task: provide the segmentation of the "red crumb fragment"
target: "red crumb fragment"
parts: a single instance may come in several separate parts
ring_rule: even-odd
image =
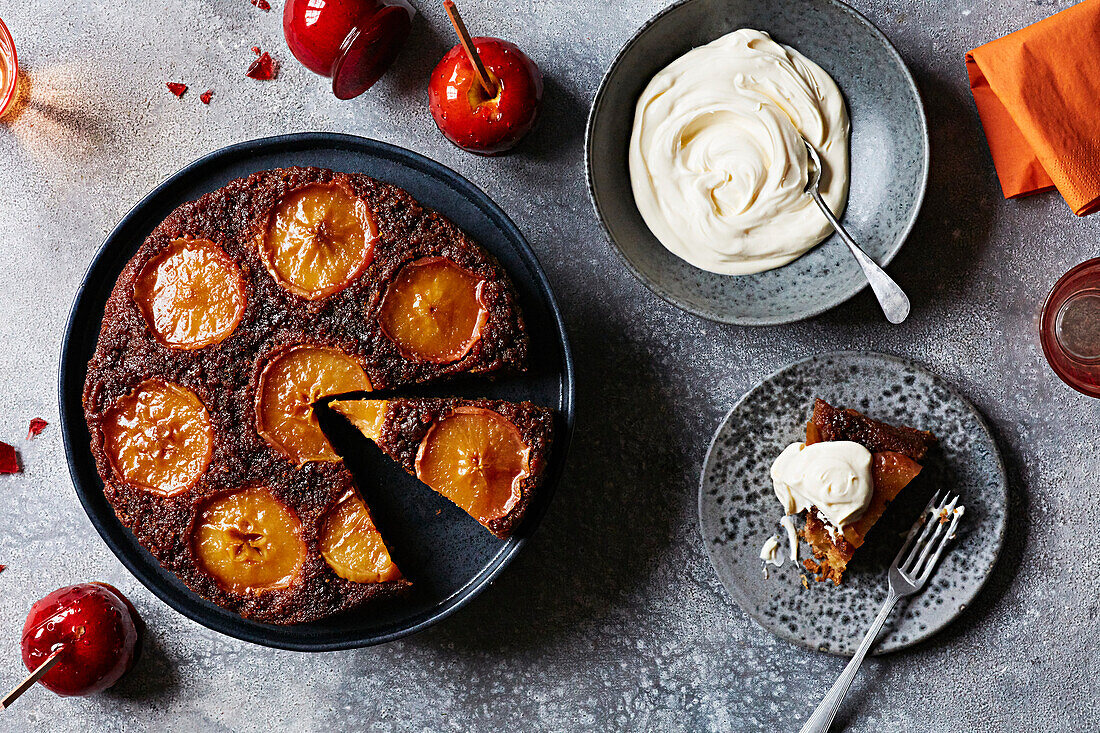
[[[274,61],[267,52],[263,52],[250,66],[246,73],[247,77],[258,80],[271,80],[275,78],[277,73],[277,68]]]
[[[209,105],[211,101],[213,94],[213,90],[208,88],[200,97],[203,104]]]
[[[169,82],[165,86],[176,96],[181,98],[188,88],[186,84],[175,82]]]
[[[251,50],[255,55],[259,56],[261,54],[261,50],[259,46],[254,46],[250,48],[252,49]]]
[[[6,569],[6,565],[4,565],[0,564],[0,572],[2,572]]]
[[[14,447],[4,442],[0,442],[0,474],[13,474],[20,473],[22,470],[20,463],[19,456]]]
[[[266,0],[251,0],[252,4],[261,10],[266,12],[270,11],[271,7],[270,3]]]
[[[40,434],[48,424],[48,422],[42,418],[36,417],[31,420],[29,426],[27,438],[28,440],[32,439]]]

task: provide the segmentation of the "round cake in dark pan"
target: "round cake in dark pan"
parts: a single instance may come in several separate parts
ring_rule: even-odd
[[[291,168],[258,172],[179,207],[151,232],[122,272],[107,303],[95,353],[89,364],[82,401],[97,467],[117,516],[158,561],[204,598],[251,618],[270,623],[298,623],[318,619],[381,597],[395,597],[410,585],[395,568],[380,572],[373,582],[356,582],[337,573],[322,551],[327,525],[339,504],[356,495],[351,475],[334,453],[318,459],[279,442],[324,439],[306,435],[313,401],[344,390],[298,395],[304,413],[268,430],[259,392],[269,366],[297,348],[326,360],[331,355],[360,382],[340,382],[360,388],[394,388],[470,373],[497,374],[525,369],[529,341],[512,284],[496,260],[443,217],[419,205],[406,191],[365,176],[314,168]],[[300,259],[283,268],[287,247],[270,245],[279,226],[322,209],[329,194],[352,202],[364,225],[364,254],[331,282],[298,284]],[[401,279],[403,287],[426,287],[419,273],[430,271],[438,281],[476,284],[477,318],[470,336],[455,344],[433,335],[443,346],[428,353],[417,343],[405,343],[399,326],[386,327],[395,306],[387,306],[387,293]],[[252,572],[228,583],[204,553],[202,533],[212,527],[234,540],[234,559],[291,553],[286,578]],[[198,299],[219,297],[220,316],[188,321],[191,293],[167,276],[182,269],[205,288]],[[150,487],[141,478],[162,460],[186,479]],[[313,233],[316,248],[328,246],[324,221]],[[347,216],[326,218],[333,232],[346,225]],[[184,310],[164,315],[163,299]],[[293,375],[307,368],[294,363],[282,371]],[[176,271],[161,268],[173,256]]]

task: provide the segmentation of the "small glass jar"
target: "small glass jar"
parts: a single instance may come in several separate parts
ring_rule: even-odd
[[[13,104],[16,93],[18,74],[18,62],[13,39],[6,25],[0,20],[0,118]]]
[[[1048,296],[1040,320],[1040,338],[1045,357],[1054,371],[1066,384],[1089,396],[1100,397],[1100,257],[1078,264],[1059,279]]]

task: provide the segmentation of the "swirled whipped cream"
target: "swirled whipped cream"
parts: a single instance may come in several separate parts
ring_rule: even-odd
[[[785,511],[780,523],[788,538],[790,559],[797,563],[798,553],[797,531],[794,525],[794,516],[812,507],[826,522],[826,529],[835,536],[843,531],[843,527],[858,520],[870,505],[873,493],[873,482],[871,470],[872,455],[866,447],[852,441],[826,441],[810,445],[800,442],[788,445],[774,461],[770,471],[775,493]],[[778,536],[771,536],[765,543],[759,556],[765,564],[765,578],[767,564],[780,565]]]
[[[799,257],[833,231],[805,190],[810,162],[801,137],[815,147],[822,161],[821,196],[838,215],[846,203],[849,181],[849,123],[843,96],[834,81],[820,67],[790,47],[776,43],[764,32],[743,28],[686,53],[655,75],[638,100],[629,150],[630,178],[637,207],[650,230],[669,251],[698,268],[721,274],[749,274],[779,267]]]
[[[852,441],[829,441],[811,444],[794,443],[785,448],[772,465],[771,476],[775,492],[787,515],[793,515],[812,507],[835,528],[839,529],[859,519],[870,504],[873,492],[871,469],[872,455],[866,447]]]

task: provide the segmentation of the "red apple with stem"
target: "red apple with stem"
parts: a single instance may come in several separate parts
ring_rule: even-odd
[[[529,132],[537,120],[543,89],[542,74],[532,60],[511,42],[491,37],[470,37],[452,0],[446,0],[445,4],[461,43],[451,49],[433,70],[429,84],[429,107],[438,127],[449,140],[464,150],[485,155],[497,155],[510,150]]]

